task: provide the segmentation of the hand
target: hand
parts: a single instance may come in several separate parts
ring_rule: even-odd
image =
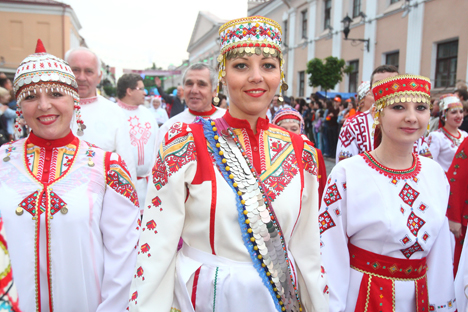
[[[0,106],[0,110],[2,113],[6,111],[8,109],[8,105],[3,104],[1,105]]]
[[[161,81],[159,77],[155,77],[155,79],[154,80],[157,87],[161,87]]]
[[[461,223],[456,222],[452,221],[449,220],[449,226],[450,230],[454,235],[457,238],[459,238],[461,234],[461,230],[462,226]]]

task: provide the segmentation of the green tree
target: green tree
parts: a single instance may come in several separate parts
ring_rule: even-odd
[[[326,58],[324,63],[322,59],[316,58],[309,61],[307,65],[307,69],[306,73],[310,75],[309,80],[309,86],[315,87],[319,87],[326,92],[329,90],[334,88],[336,84],[342,81],[343,74],[347,74],[351,73],[353,69],[352,66],[346,66],[345,60],[330,56]]]

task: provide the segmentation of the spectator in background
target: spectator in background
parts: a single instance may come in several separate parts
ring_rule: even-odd
[[[353,117],[355,114],[356,116],[356,104],[353,96],[345,101],[348,103],[348,112],[345,114],[344,119],[347,120],[347,119]]]
[[[464,88],[460,88],[454,91],[454,95],[458,97],[459,99],[463,101],[467,101],[468,99],[468,92],[465,85]]]
[[[11,94],[7,89],[0,87],[0,122],[1,126],[0,127],[3,131],[2,131],[3,140],[0,140],[0,142],[5,140],[5,137],[8,136],[6,139],[8,141],[13,139],[14,131],[13,124],[10,125],[8,121],[11,120],[15,121],[16,115],[16,111],[9,108],[8,103],[10,103],[11,98]],[[1,142],[4,143],[6,142]]]
[[[158,127],[161,127],[169,118],[167,113],[166,110],[161,107],[161,103],[162,99],[161,97],[153,97],[151,103],[150,110],[153,114],[158,124]]]
[[[17,109],[16,100],[14,96],[13,87],[11,80],[7,78],[7,77],[4,73],[0,73],[0,86],[1,88],[5,88],[10,94],[10,99],[7,104],[10,109],[14,111]],[[3,115],[4,122],[6,123],[6,127],[8,131],[12,136],[14,131],[14,126],[16,115],[12,117],[7,117],[11,115],[7,113],[7,115]]]
[[[317,148],[322,150],[323,148],[323,138],[322,134],[323,122],[324,111],[323,110],[323,105],[321,101],[314,101],[314,120],[312,123],[312,127],[315,139],[315,143]]]
[[[370,90],[370,82],[368,81],[363,81],[358,88],[357,96],[358,106],[358,112],[357,114],[363,113],[367,111],[371,108],[374,103],[374,98]],[[390,68],[391,71],[394,68]]]
[[[338,139],[338,122],[339,106],[342,102],[342,101],[341,97],[337,96],[333,100],[332,104],[331,109],[330,108],[327,115],[328,127],[328,136],[329,150],[329,154],[332,158],[334,154],[335,156],[336,151],[336,147]]]
[[[156,87],[160,95],[163,97],[167,104],[171,105],[170,114],[171,118],[177,115],[182,112],[186,109],[186,103],[184,99],[184,87],[182,86],[177,86],[177,91],[176,96],[171,96],[166,94],[162,88],[161,85],[161,81],[159,77],[155,77],[155,81]]]

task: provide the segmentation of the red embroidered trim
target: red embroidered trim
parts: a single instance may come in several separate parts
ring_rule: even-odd
[[[210,110],[209,111],[201,112],[194,111],[189,108],[189,112],[193,115],[197,116],[204,117],[210,116],[216,112],[216,107],[212,105]]]
[[[132,110],[136,110],[138,109],[138,105],[130,105],[123,102],[119,100],[117,100],[117,103],[121,108],[132,111]]]
[[[390,178],[402,180],[416,177],[420,172],[421,166],[418,155],[413,152],[413,163],[411,167],[407,169],[401,170],[397,170],[386,167],[381,164],[373,157],[367,152],[362,153],[364,154],[360,154],[369,166],[385,176]]]
[[[91,104],[98,101],[98,97],[96,96],[94,97],[87,98],[81,99],[80,100],[80,105],[84,105]]]
[[[196,298],[198,283],[201,267],[200,267],[195,271],[193,284],[192,289],[192,294],[191,298],[193,309],[195,312],[196,310]]]

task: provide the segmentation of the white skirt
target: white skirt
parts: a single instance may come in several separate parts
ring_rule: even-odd
[[[209,254],[184,244],[177,256],[176,271],[175,293],[173,307],[185,312],[210,312],[217,311],[221,312],[256,311],[277,311],[273,299],[254,266],[252,262],[239,262]],[[198,277],[194,276],[200,267]],[[195,311],[192,304],[195,304]]]

